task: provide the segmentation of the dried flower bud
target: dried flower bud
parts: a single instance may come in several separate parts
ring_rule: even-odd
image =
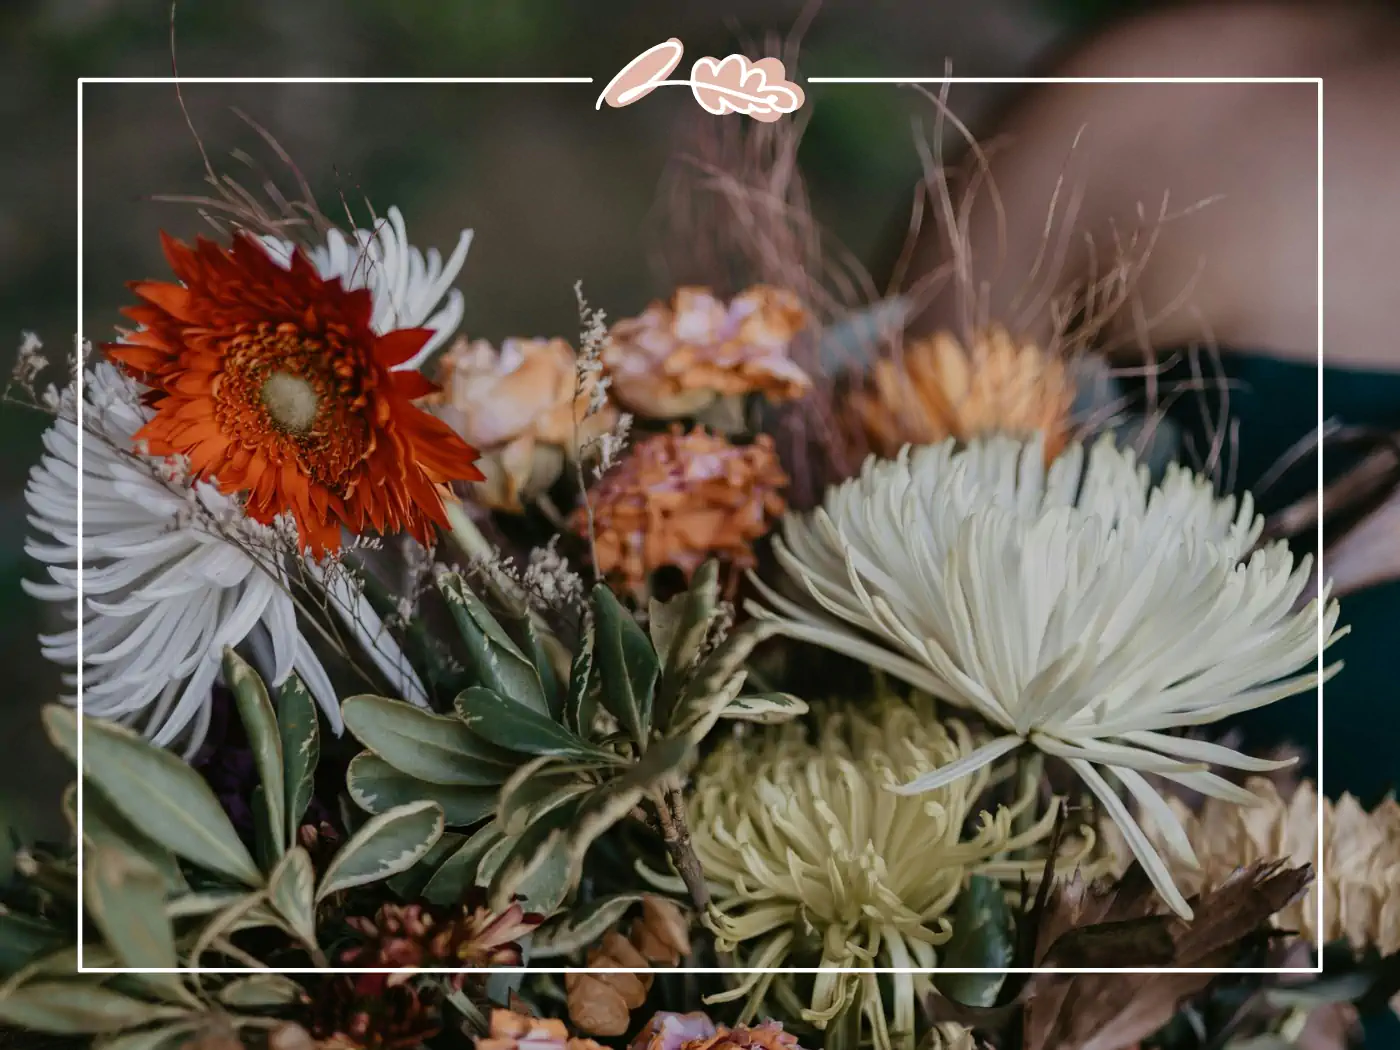
[[[604,1036],[622,1035],[630,1025],[630,1012],[643,1004],[652,985],[652,975],[644,970],[649,962],[629,941],[616,931],[610,931],[587,957],[587,965],[591,967],[617,967],[617,973],[568,973],[565,982],[570,1020],[582,1031]],[[644,972],[627,972],[636,969]]]
[[[686,435],[678,426],[669,433],[654,435],[636,443],[614,471],[604,477],[590,492],[599,572],[615,576],[636,594],[644,591],[650,573],[667,566],[678,568],[688,579],[706,559],[717,555],[739,569],[755,565],[751,543],[767,533],[786,506],[781,493],[789,481],[777,458],[771,438],[763,434],[748,446],[735,445],[698,427]],[[576,530],[585,535],[589,521],[582,507],[571,521]]]
[[[811,378],[789,358],[789,346],[808,321],[807,313],[793,293],[765,286],[753,286],[725,305],[704,288],[679,288],[670,305],[654,301],[641,316],[614,324],[605,360],[614,381],[613,388],[619,401],[645,418],[666,419],[695,415],[718,397],[760,393],[775,402],[804,397],[811,387]]]
[[[673,902],[665,898],[649,894],[643,898],[641,915],[632,925],[630,938],[633,946],[653,965],[677,966],[681,958],[690,956],[689,923],[681,909]]]

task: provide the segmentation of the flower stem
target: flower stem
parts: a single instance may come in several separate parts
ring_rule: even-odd
[[[663,795],[652,800],[662,832],[663,841],[670,857],[685,884],[696,907],[702,914],[707,910],[710,900],[710,893],[705,881],[702,867],[693,849],[685,816],[684,800],[678,787],[666,788]]]

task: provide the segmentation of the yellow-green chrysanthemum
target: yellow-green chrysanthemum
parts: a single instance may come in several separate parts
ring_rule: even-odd
[[[970,873],[1015,879],[1044,865],[1009,859],[1008,853],[1045,841],[1054,826],[1055,806],[1017,833],[1012,824],[1035,804],[1033,791],[991,814],[974,808],[993,773],[989,767],[916,798],[889,789],[965,757],[980,743],[962,723],[938,721],[930,701],[887,698],[863,707],[834,707],[822,720],[819,739],[811,742],[798,724],[774,728],[757,739],[725,742],[697,773],[691,807],[693,844],[714,896],[706,922],[716,933],[720,951],[733,951],[745,966],[818,965],[824,967],[935,966],[937,947],[953,936],[948,914]],[[821,1028],[852,1007],[864,1015],[878,1048],[909,1042],[914,1029],[916,996],[931,987],[927,976],[893,975],[893,1010],[887,1014],[876,975],[831,972],[816,976],[809,1002],[800,1002],[786,977],[774,985],[772,974],[755,974],[722,998],[750,997],[745,1017],[753,1015],[770,992]]]

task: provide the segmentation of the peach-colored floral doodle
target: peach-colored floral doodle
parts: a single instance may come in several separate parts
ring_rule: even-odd
[[[754,61],[736,53],[719,60],[709,56],[696,59],[688,80],[666,80],[680,63],[684,49],[680,40],[672,38],[645,51],[623,67],[612,79],[598,99],[595,108],[600,109],[605,102],[612,108],[621,108],[637,101],[661,86],[688,86],[699,104],[708,112],[717,115],[739,113],[769,123],[801,107],[805,101],[805,94],[798,85],[786,79],[786,70],[781,60],[769,57]]]

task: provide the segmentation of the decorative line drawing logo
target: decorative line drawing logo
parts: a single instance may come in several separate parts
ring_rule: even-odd
[[[619,108],[632,104],[661,86],[688,86],[701,107],[715,115],[739,113],[764,122],[772,122],[802,106],[806,97],[798,85],[787,80],[784,65],[778,58],[766,58],[754,61],[736,53],[721,60],[703,56],[692,64],[689,80],[665,80],[680,63],[684,50],[680,39],[672,38],[650,48],[626,64],[612,79],[597,100],[595,111],[606,102],[610,107]]]

